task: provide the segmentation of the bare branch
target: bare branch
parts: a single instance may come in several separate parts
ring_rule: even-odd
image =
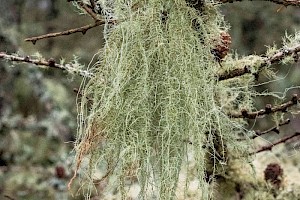
[[[271,2],[281,5],[288,7],[286,6],[291,6],[300,7],[300,0],[255,0],[258,1],[267,1]],[[228,3],[239,2],[243,0],[218,0],[222,3]],[[251,1],[253,0],[249,0]]]
[[[276,142],[272,144],[265,146],[262,147],[256,151],[250,154],[254,154],[269,150],[270,151],[271,151],[273,147],[279,144],[284,143],[289,140],[300,135],[300,132],[297,132],[293,134],[293,135],[282,138]]]
[[[4,197],[10,200],[14,200],[16,199],[6,194],[5,196],[4,194]]]
[[[21,63],[29,63],[34,64],[38,66],[44,66],[52,68],[56,68],[61,70],[65,70],[71,73],[72,72],[81,75],[81,76],[90,78],[94,75],[93,74],[85,70],[76,69],[72,64],[68,64],[64,65],[56,63],[56,61],[52,58],[51,58],[47,60],[37,59],[33,59],[28,56],[23,57],[15,55],[9,55],[3,52],[0,52],[0,59],[4,59]]]
[[[266,105],[265,109],[262,109],[258,111],[253,112],[249,112],[246,110],[244,109],[240,111],[242,112],[236,113],[228,113],[228,116],[234,118],[241,118],[254,119],[260,116],[267,114],[269,114],[281,111],[282,112],[286,112],[287,108],[297,104],[300,99],[300,98],[298,98],[297,94],[294,94],[291,100],[285,103],[273,107],[269,104]]]
[[[291,120],[290,119],[286,119],[286,120],[278,124],[278,126],[275,126],[271,128],[264,131],[257,130],[255,131],[255,135],[252,136],[251,139],[255,139],[256,137],[264,135],[271,132],[275,132],[275,133],[279,134],[280,132],[278,127],[283,126],[289,124]]]
[[[33,43],[34,45],[36,42],[37,41],[43,39],[55,37],[66,35],[69,35],[74,33],[81,32],[83,34],[85,34],[89,29],[105,24],[105,21],[98,20],[93,24],[91,24],[77,28],[72,29],[60,32],[46,34],[44,35],[33,37],[25,39],[25,41],[28,41]]]
[[[95,21],[97,21],[101,20],[93,10],[87,5],[82,2],[78,2],[79,6],[85,10]]]
[[[272,64],[278,63],[286,57],[289,56],[293,55],[296,62],[297,60],[298,62],[300,55],[297,54],[300,52],[300,44],[298,44],[298,45],[292,48],[283,48],[281,49],[276,53],[274,55],[263,59],[263,61],[259,67],[258,66],[258,71],[261,71],[263,68]],[[251,74],[250,66],[246,65],[242,68],[234,69],[230,71],[226,72],[220,73],[217,75],[218,81],[226,80],[232,78],[240,76],[247,74]],[[257,74],[252,74],[255,75]]]
[[[94,0],[90,0],[90,3],[93,9],[95,9],[96,5]]]
[[[251,73],[250,67],[247,65],[246,65],[242,68],[232,69],[234,70],[224,72],[217,75],[218,77],[218,81],[226,80],[232,78],[233,78],[244,75],[244,74]]]

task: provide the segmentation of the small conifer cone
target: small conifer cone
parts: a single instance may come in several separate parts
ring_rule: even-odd
[[[271,163],[270,165],[269,163],[264,171],[265,180],[268,181],[269,181],[278,189],[280,186],[282,182],[283,170],[279,164],[275,163]]]
[[[231,41],[231,37],[228,32],[222,31],[220,34],[220,41],[219,39],[214,49],[212,49],[212,53],[215,57],[218,62],[221,62],[223,58],[227,55],[230,49]]]

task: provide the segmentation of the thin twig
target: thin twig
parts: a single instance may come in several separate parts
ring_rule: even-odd
[[[16,199],[8,195],[4,195],[4,197],[10,200],[14,200]]]
[[[241,118],[254,119],[260,116],[267,114],[269,114],[281,111],[284,112],[286,112],[288,108],[292,106],[297,104],[300,99],[300,98],[298,98],[297,94],[294,94],[291,100],[279,105],[273,107],[268,106],[267,105],[265,109],[262,109],[258,111],[253,112],[249,112],[246,110],[244,109],[240,111],[242,112],[236,113],[230,113],[226,114],[230,117],[235,118]],[[270,105],[269,103],[268,105]]]
[[[278,127],[283,126],[289,124],[291,120],[290,119],[286,119],[286,120],[278,124],[278,126],[275,126],[271,128],[264,131],[257,130],[255,131],[255,135],[252,136],[251,139],[255,139],[256,137],[264,135],[271,132],[275,132],[275,133],[279,134],[280,132]]]
[[[43,39],[55,37],[66,35],[75,34],[73,33],[82,32],[80,33],[85,34],[89,29],[105,24],[105,21],[98,20],[93,24],[91,24],[77,28],[72,29],[60,32],[51,33],[34,37],[28,38],[24,41],[31,42],[34,44],[36,43],[36,41]]]
[[[101,20],[97,15],[89,6],[85,4],[81,1],[77,3],[79,4],[79,6],[85,10],[95,21],[99,21]]]
[[[297,132],[293,134],[293,135],[282,138],[276,142],[272,144],[265,146],[262,147],[256,151],[250,154],[254,154],[269,150],[270,151],[271,151],[273,147],[279,144],[284,143],[289,140],[300,135],[300,132]]]
[[[47,60],[37,59],[33,59],[28,56],[22,57],[23,56],[11,55],[7,54],[3,52],[0,52],[0,59],[4,59],[21,63],[29,63],[34,64],[38,66],[43,66],[60,69],[61,70],[65,70],[69,72],[73,72],[78,74],[84,77],[88,77],[89,78],[93,77],[93,74],[85,70],[76,69],[76,68],[71,65],[73,64],[68,64],[64,65],[56,63],[56,61],[52,58],[51,58]]]
[[[286,57],[289,56],[294,55],[295,57],[295,61],[297,61],[298,60],[300,56],[298,54],[300,51],[300,44],[298,44],[298,45],[292,48],[285,48],[281,49],[276,53],[274,55],[263,59],[263,61],[258,68],[258,71],[261,71],[263,68],[272,64],[278,63]],[[218,81],[226,80],[232,78],[252,73],[249,65],[245,65],[243,68],[239,68],[235,69],[225,72],[220,73],[217,75]]]
[[[217,75],[218,79],[218,81],[226,80],[229,79],[241,76],[245,74],[251,73],[250,67],[247,65],[246,65],[242,68],[238,68],[228,71],[221,73],[220,73]]]
[[[255,1],[267,1],[271,2],[285,6],[291,6],[300,7],[300,0],[254,0]],[[243,1],[241,0],[219,0],[219,2],[224,3],[230,3]],[[249,0],[251,1],[253,1],[251,0]]]
[[[94,0],[90,0],[91,7],[94,9],[95,9],[96,5]]]

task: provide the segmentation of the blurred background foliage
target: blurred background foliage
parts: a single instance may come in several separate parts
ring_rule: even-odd
[[[300,29],[300,9],[293,7],[286,7],[269,2],[258,2],[244,1],[241,2],[225,4],[222,8],[226,21],[228,21],[231,27],[230,32],[232,39],[232,52],[239,54],[239,56],[254,54],[264,56],[269,47],[276,46],[278,49],[282,47],[283,38],[288,35],[294,35],[295,31]],[[275,81],[268,82],[271,80],[266,76],[260,76],[258,82],[263,84],[258,84],[255,88],[258,92],[267,91],[280,93],[284,93],[287,88],[300,85],[300,76],[299,63],[291,65],[282,65],[278,64],[273,66],[274,71],[277,77]],[[256,99],[257,103],[256,107],[259,109],[263,108],[267,103],[275,105],[281,102],[269,96],[263,96]],[[300,125],[298,115],[290,116],[292,120],[291,126],[282,128],[286,132],[291,133],[300,130]],[[270,127],[270,120],[273,116],[266,116],[266,117],[255,122],[256,127],[263,130]],[[299,95],[299,89],[292,89],[287,92],[286,97],[290,98],[292,94],[296,93]],[[251,122],[249,126],[253,126]]]
[[[83,199],[82,195],[76,195],[76,186],[71,192],[74,196],[67,191],[66,185],[72,174],[71,166],[72,162],[72,143],[76,137],[77,119],[76,94],[72,89],[80,87],[81,77],[69,75],[59,70],[45,70],[26,64],[18,64],[1,61],[0,66],[0,199],[8,198],[23,199]],[[46,58],[63,59],[70,61],[75,60],[87,66],[94,63],[93,57],[103,45],[102,27],[97,27],[89,31],[84,35],[79,33],[66,36],[37,41],[36,46],[23,40],[28,37],[65,30],[85,25],[94,21],[88,17],[78,14],[76,8],[66,1],[58,0],[0,0],[0,51],[22,55],[41,55]],[[276,44],[280,48],[284,34],[293,34],[295,30],[300,28],[300,9],[290,7],[286,8],[269,2],[244,2],[230,3],[221,6],[225,19],[231,24],[232,52],[241,55],[264,54],[269,46]],[[278,76],[286,78],[256,87],[258,91],[273,91],[282,92],[289,86],[300,85],[300,76],[299,63],[292,66],[274,66]],[[283,129],[285,135],[300,130],[299,118],[294,114],[291,124]],[[255,128],[250,122],[250,128],[266,129],[273,125],[265,118],[256,123]],[[269,96],[257,99],[258,110],[268,103],[275,103]],[[290,149],[294,150],[300,146],[300,141],[294,141]],[[269,81],[267,77],[260,76],[259,82]],[[299,93],[299,89],[291,90],[288,94]],[[265,139],[272,140],[274,136],[265,136]],[[294,165],[298,166],[298,161],[293,160]]]

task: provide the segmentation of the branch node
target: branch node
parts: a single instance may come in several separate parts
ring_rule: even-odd
[[[48,61],[49,67],[55,67],[55,63],[56,63],[54,59],[52,58],[51,57]]]
[[[247,118],[249,115],[247,110],[246,109],[242,109],[241,112],[243,117]]]
[[[276,127],[272,130],[276,133],[279,134],[280,132],[279,128],[277,127]]]
[[[24,59],[25,62],[29,62],[30,61],[30,57],[29,56],[25,56]]]
[[[285,108],[282,108],[281,112],[284,113],[288,112],[287,111],[287,107],[283,107]]]
[[[255,79],[255,81],[258,81],[259,77],[259,73],[255,72],[257,73],[253,73],[253,75]]]
[[[272,111],[272,105],[270,104],[266,104],[265,109],[265,114],[270,114]]]
[[[291,102],[292,100],[293,104],[297,104],[298,102],[298,95],[297,94],[293,94]]]

